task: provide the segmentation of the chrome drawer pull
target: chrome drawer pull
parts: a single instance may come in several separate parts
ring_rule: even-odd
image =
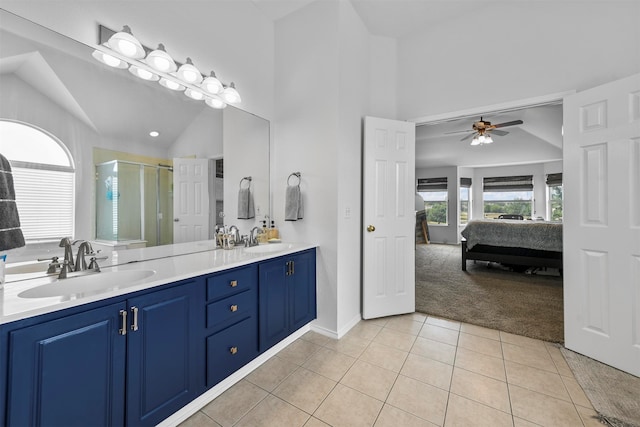
[[[125,310],[120,310],[119,313],[121,317],[121,327],[119,330],[119,334],[122,335],[126,335],[127,333],[127,311]]]
[[[131,328],[132,331],[137,331],[138,329],[138,309],[136,306],[132,306],[131,309],[133,316],[133,318]]]
[[[229,286],[232,287],[236,287],[237,285],[237,280],[231,280]]]
[[[238,348],[234,346],[229,349],[229,352],[233,355],[234,355],[238,352]]]
[[[238,305],[236,304],[230,306],[230,311],[232,312],[236,312],[238,309]]]

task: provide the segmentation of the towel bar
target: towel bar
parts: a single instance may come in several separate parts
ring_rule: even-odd
[[[250,176],[246,177],[243,177],[240,181],[240,188],[242,188],[242,184],[245,180],[248,181],[248,187],[246,188],[250,187],[252,179],[252,177]]]
[[[298,178],[298,183],[297,185],[299,186],[301,182],[301,173],[299,172],[294,172],[289,175],[287,179],[287,185],[291,185],[290,182],[290,178],[294,176]]]

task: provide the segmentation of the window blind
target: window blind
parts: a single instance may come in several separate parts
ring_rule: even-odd
[[[74,180],[75,174],[71,172],[13,167],[14,186],[16,194],[16,201],[23,234],[26,241],[48,240],[59,239],[66,236],[73,237],[74,211]]]
[[[437,178],[418,178],[417,190],[418,192],[433,191],[438,191],[447,190],[447,177],[441,177]]]
[[[461,177],[460,180],[460,187],[466,188],[470,188],[472,184],[472,178],[467,178]]]
[[[523,176],[488,177],[483,178],[483,191],[487,192],[522,191],[533,191],[533,175],[525,175]]]
[[[546,177],[546,184],[549,186],[562,185],[562,173],[555,173],[553,174],[547,174]]]

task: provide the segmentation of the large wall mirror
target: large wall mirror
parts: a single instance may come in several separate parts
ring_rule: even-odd
[[[79,239],[121,242],[120,247],[140,242],[147,247],[210,238],[217,223],[235,224],[244,235],[269,214],[269,121],[232,106],[219,110],[162,87],[156,82],[143,81],[124,70],[110,68],[92,58],[93,48],[0,9],[0,34],[0,119],[25,124],[48,133],[64,144],[73,160],[75,179],[74,238]],[[199,201],[207,216],[206,231],[192,234],[179,231],[184,219],[175,209],[187,198],[200,196],[180,192],[182,186],[173,184],[178,171],[185,163],[204,165],[208,199]],[[238,194],[241,187],[250,186],[255,208],[255,218],[238,219]],[[56,193],[56,188],[42,182],[42,193]],[[0,144],[12,144],[5,139]]]

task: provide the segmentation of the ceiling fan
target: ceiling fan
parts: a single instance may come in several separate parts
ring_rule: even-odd
[[[472,126],[472,131],[466,130],[448,132],[444,134],[466,133],[471,132],[470,134],[462,138],[461,141],[463,141],[473,137],[471,145],[480,145],[494,142],[490,135],[503,136],[508,134],[508,132],[500,130],[495,130],[498,128],[523,124],[523,120],[516,120],[498,124],[492,124],[488,121],[484,121],[482,116],[479,121],[474,122]]]

